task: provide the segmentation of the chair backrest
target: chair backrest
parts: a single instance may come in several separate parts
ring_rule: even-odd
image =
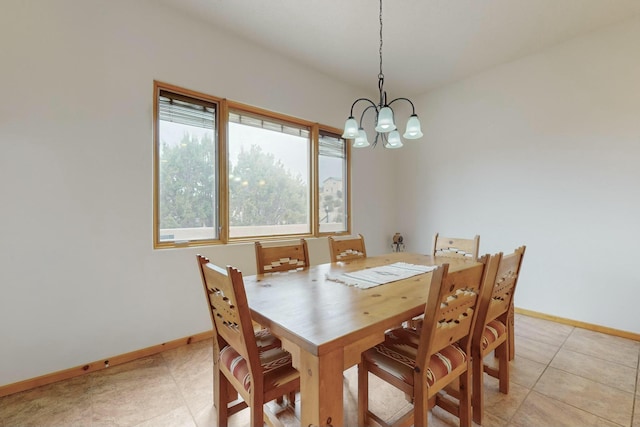
[[[298,243],[281,243],[283,242],[267,243],[255,242],[257,270],[259,274],[274,272],[286,271],[309,267],[309,258],[307,244],[306,240],[300,239]]]
[[[207,258],[197,255],[204,290],[209,306],[213,329],[218,351],[228,345],[232,348],[246,360],[252,378],[256,378],[262,373],[261,366],[250,313],[243,282],[242,273],[233,267],[227,266],[225,270],[209,262]]]
[[[454,257],[468,257],[472,259],[477,259],[479,255],[479,246],[480,236],[478,235],[471,239],[463,238],[454,238],[442,236],[436,233],[433,242],[432,255]]]
[[[501,252],[492,257],[489,268],[490,272],[488,276],[494,279],[487,283],[482,295],[480,304],[478,308],[479,313],[477,322],[474,333],[474,340],[477,341],[482,337],[486,324],[498,318],[504,323],[506,323],[506,316],[512,304],[521,267],[526,247],[522,245],[511,254],[505,255]]]
[[[330,236],[328,237],[331,259],[332,262],[345,261],[362,258],[366,258],[366,249],[363,235],[359,234],[355,236]]]
[[[489,256],[485,255],[478,260],[479,264],[471,267],[454,272],[449,272],[449,264],[444,264],[433,272],[434,276],[428,294],[416,363],[418,367],[424,371],[425,366],[429,365],[429,357],[451,344],[458,342],[463,350],[469,355],[472,331],[478,314],[477,310],[484,284],[487,279],[486,275]]]

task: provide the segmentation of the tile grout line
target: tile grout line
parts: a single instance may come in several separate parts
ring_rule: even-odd
[[[507,421],[507,424],[511,422],[518,412],[526,400],[533,391],[538,382],[547,370],[555,357],[565,344],[570,336],[575,330],[575,326],[572,326],[570,331],[559,346],[553,356],[545,366],[543,370],[537,378],[533,385],[529,389],[524,398],[517,407],[516,409]],[[542,394],[543,396],[548,397],[548,396]],[[532,339],[531,337],[527,339]],[[540,394],[542,393],[536,392]]]
[[[534,385],[531,390],[532,391],[535,386],[550,366],[557,355],[566,343],[570,336],[577,330],[582,328],[577,327],[573,327],[572,331],[567,336],[547,365]],[[633,403],[631,409],[631,426],[633,426],[633,421],[635,402],[637,398],[638,384],[639,377],[638,374],[638,369],[640,369],[640,347],[639,350],[639,357],[637,361],[636,374],[636,380],[635,389],[633,393],[632,400]],[[604,419],[615,424],[616,422],[597,414],[563,401],[559,401],[567,405],[595,416],[600,419]],[[554,367],[552,368],[583,378],[582,376]],[[590,357],[599,358],[582,352],[574,351],[577,353],[585,355]],[[616,388],[618,387],[609,386],[625,393],[626,391]],[[585,379],[592,381],[599,382],[588,378]],[[552,398],[550,397],[543,394],[546,398]],[[602,385],[608,386],[607,383]],[[575,350],[567,350],[571,352]],[[599,360],[605,360],[604,358]],[[557,400],[554,397],[553,400]]]
[[[192,409],[188,403],[182,388],[178,382],[171,367],[169,363],[163,354],[161,354],[162,359],[166,366],[176,387],[178,390],[182,399],[184,405],[188,410],[194,425],[199,426],[196,420],[196,416],[194,414]]]
[[[632,394],[635,396],[635,392],[637,389],[637,383],[635,386],[633,391],[625,390],[615,385],[609,384],[602,382],[597,379],[589,378],[574,372],[554,366],[552,368],[562,372],[582,378],[588,381],[594,382],[598,384],[618,391],[623,393]],[[635,370],[637,375],[637,368],[633,368],[629,366],[604,359],[600,358],[596,356],[567,349],[565,349],[566,351],[573,352],[605,362],[611,364],[615,364],[623,368]]]
[[[632,393],[632,404],[630,414],[630,426],[634,426],[633,422],[635,414],[635,404],[637,400],[639,383],[640,377],[639,373],[640,367],[640,346],[638,349],[638,356],[635,371],[636,369],[636,378],[634,390]],[[624,393],[630,393],[626,390],[623,390],[615,386],[603,383],[593,379],[583,377],[580,375],[575,374],[569,371],[554,367],[554,368],[572,375],[576,375],[580,377],[603,385],[615,389]],[[567,351],[571,351],[589,357],[601,360],[608,363],[614,363],[623,367],[630,368],[629,366],[601,358],[597,356],[579,351],[567,349]],[[613,423],[617,423],[614,421],[585,409],[571,405],[566,402],[562,402],[579,410],[584,411],[597,417]],[[568,336],[560,347],[562,348],[568,339]],[[574,327],[574,330],[570,333],[583,328]],[[557,354],[557,352],[549,363],[549,366]]]
[[[560,401],[567,405],[590,414],[600,419],[604,419],[612,423],[617,424],[617,423],[607,418],[605,418],[597,414],[587,410],[568,403],[569,402]],[[577,330],[582,328],[577,327],[573,327],[573,329],[559,348],[558,353],[566,343],[569,338],[573,333]],[[558,368],[553,368],[567,373],[578,376],[578,377],[585,378],[581,376],[572,373]],[[549,363],[549,366],[553,360],[557,356],[557,352]],[[578,352],[576,352],[584,355],[591,356],[587,354]],[[572,351],[571,349],[567,351]],[[586,378],[585,379],[590,380]],[[600,359],[603,360],[605,359]],[[558,399],[553,399],[556,400]]]

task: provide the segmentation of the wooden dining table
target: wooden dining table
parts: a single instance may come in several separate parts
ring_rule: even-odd
[[[300,372],[301,398],[300,418],[302,426],[344,426],[343,387],[343,371],[359,363],[362,351],[383,342],[385,332],[424,312],[428,287],[431,280],[431,272],[366,289],[350,286],[334,279],[342,274],[402,262],[412,264],[432,266],[448,263],[451,272],[476,265],[475,260],[443,257],[402,252],[396,252],[385,255],[364,258],[357,260],[323,264],[292,272],[261,274],[244,278],[246,292],[253,319],[260,324],[271,329],[272,333],[281,339],[284,348],[292,354],[293,365]]]

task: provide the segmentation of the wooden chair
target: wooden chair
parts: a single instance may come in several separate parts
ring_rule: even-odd
[[[280,242],[270,243],[268,244],[259,242],[255,242],[257,270],[258,274],[286,271],[309,267],[309,258],[306,240],[300,239],[299,243],[291,244]]]
[[[432,255],[436,256],[459,257],[469,257],[472,259],[477,259],[479,255],[479,246],[480,236],[476,235],[473,239],[459,238],[455,238],[440,236],[439,233],[436,233],[433,240],[433,244]]]
[[[518,278],[526,247],[518,247],[513,253],[504,256],[500,253],[492,257],[489,268],[489,277],[495,277],[495,281],[487,283],[483,292],[478,309],[478,317],[473,335],[472,345],[473,389],[472,395],[473,419],[477,424],[482,424],[483,414],[483,388],[484,372],[498,379],[500,393],[509,394],[509,360],[508,356],[509,342],[509,337],[513,335],[513,327],[508,318],[512,306]],[[498,362],[498,369],[484,365],[484,358],[493,350],[496,354]]]
[[[229,266],[225,270],[210,263],[207,258],[197,255],[198,263],[206,298],[209,305],[214,334],[213,346],[214,350],[214,402],[217,412],[219,426],[226,427],[228,423],[228,417],[249,406],[251,410],[250,427],[262,427],[266,421],[270,426],[282,426],[281,421],[263,405],[268,402],[286,395],[290,396],[290,404],[295,403],[293,397],[300,386],[299,372],[291,365],[291,355],[282,349],[280,341],[265,328],[254,333],[241,272]],[[242,400],[237,403],[233,402],[239,393]]]
[[[471,426],[471,336],[477,315],[476,309],[486,279],[486,268],[489,255],[484,255],[479,265],[452,273],[448,271],[449,265],[445,264],[433,271],[425,308],[423,327],[419,330],[411,328],[399,328],[386,332],[384,342],[363,353],[358,369],[358,426],[366,426],[373,422],[385,427],[390,425],[370,411],[368,405],[368,373],[370,372],[404,392],[413,404],[413,408],[395,421],[392,426],[407,426],[413,424],[417,427],[427,426],[429,408],[435,404],[459,417],[461,427]],[[459,401],[439,393],[446,386],[459,379],[460,385]]]
[[[331,262],[347,261],[366,257],[366,249],[363,235],[359,234],[355,236],[329,236],[328,238],[331,258]]]
[[[477,259],[479,255],[479,242],[480,236],[476,235],[473,239],[444,237],[436,233],[433,240],[432,255],[435,256],[451,257]],[[422,322],[423,316],[421,315],[410,320],[409,325],[414,328],[420,327]]]

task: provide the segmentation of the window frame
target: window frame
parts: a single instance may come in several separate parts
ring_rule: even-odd
[[[351,147],[350,140],[346,140],[340,136],[343,130],[327,126],[318,125],[314,138],[315,142],[315,150],[313,159],[315,162],[314,170],[315,174],[315,182],[314,187],[316,192],[314,205],[316,218],[314,222],[314,236],[319,237],[334,235],[347,235],[351,234],[351,159]],[[345,163],[344,178],[346,181],[344,187],[346,191],[345,208],[346,209],[345,216],[346,225],[345,230],[337,232],[328,231],[320,232],[320,216],[319,212],[320,200],[320,179],[319,175],[320,141],[320,133],[321,133],[344,140],[344,149]]]
[[[345,230],[338,232],[320,232],[319,215],[319,137],[321,132],[341,139],[340,129],[261,108],[169,84],[154,80],[153,91],[153,239],[154,249],[193,247],[245,242],[273,240],[284,240],[292,238],[309,238],[333,235],[351,234],[351,148],[348,140],[344,140],[345,184],[347,195],[345,202]],[[229,110],[245,112],[250,115],[260,115],[278,122],[287,122],[308,128],[310,132],[309,163],[310,170],[309,179],[309,213],[310,233],[269,235],[254,237],[229,237],[229,226],[228,138]],[[218,219],[218,238],[188,241],[160,241],[160,202],[159,197],[160,175],[159,95],[161,90],[216,104],[216,127],[215,131],[217,159],[216,170],[217,184],[216,188],[218,199],[214,205],[215,215]]]
[[[268,110],[233,101],[227,100],[226,105],[227,109],[225,117],[225,124],[227,131],[226,147],[229,148],[229,115],[231,111],[237,111],[248,116],[254,116],[263,117],[277,123],[290,124],[303,128],[308,128],[309,132],[309,168],[308,185],[311,187],[309,193],[308,209],[312,209],[315,205],[314,200],[316,189],[314,189],[315,175],[314,171],[315,145],[314,131],[315,123],[283,114],[272,112]],[[228,240],[230,242],[235,242],[282,239],[306,237],[314,237],[314,225],[316,221],[313,211],[309,210],[309,233],[299,233],[268,235],[231,237],[230,230],[230,221],[228,217],[226,225]],[[229,197],[230,193],[229,185],[227,185],[226,195]],[[228,177],[230,171],[226,170],[226,176]],[[227,214],[231,206],[227,205]],[[225,163],[228,168],[228,157]]]

